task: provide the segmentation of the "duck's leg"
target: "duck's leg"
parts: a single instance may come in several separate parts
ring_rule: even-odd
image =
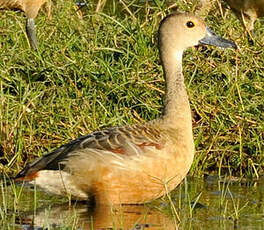
[[[35,23],[33,18],[28,18],[27,21],[26,25],[26,29],[27,37],[28,37],[31,48],[35,50],[37,49],[37,41],[35,27]]]

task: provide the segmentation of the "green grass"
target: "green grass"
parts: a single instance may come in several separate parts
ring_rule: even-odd
[[[163,102],[164,81],[157,46],[156,35],[161,15],[167,14],[165,1],[154,1],[147,8],[147,4],[141,1],[132,1],[128,6],[133,16],[117,1],[109,0],[99,14],[95,13],[96,1],[90,2],[82,9],[83,19],[80,19],[73,2],[57,0],[53,2],[52,20],[47,19],[44,7],[40,12],[36,20],[39,45],[39,52],[31,51],[26,39],[24,25],[25,19],[22,13],[7,11],[0,15],[1,40],[0,45],[0,108],[1,149],[0,154],[0,167],[4,172],[13,175],[27,163],[47,152],[79,136],[104,127],[121,125],[153,119],[160,115]],[[224,8],[224,16],[221,16],[219,8],[215,5],[214,13],[207,16],[206,20],[211,28],[222,36],[236,41],[240,48],[240,52],[212,47],[204,47],[186,50],[184,57],[184,73],[193,115],[193,127],[196,149],[196,157],[190,174],[199,176],[209,172],[222,174],[229,173],[240,176],[257,176],[263,174],[264,156],[263,140],[264,136],[264,73],[263,36],[264,28],[258,20],[255,26],[255,43],[251,44],[240,22],[228,8]],[[181,3],[180,10],[194,10],[194,5]]]

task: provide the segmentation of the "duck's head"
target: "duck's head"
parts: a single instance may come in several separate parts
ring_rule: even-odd
[[[182,51],[189,47],[198,45],[202,44],[213,45],[224,48],[237,48],[236,44],[232,41],[222,38],[214,33],[208,28],[203,20],[193,15],[189,14],[171,14],[162,20],[159,30],[159,42],[161,50],[165,45],[167,51],[165,52],[172,51]]]

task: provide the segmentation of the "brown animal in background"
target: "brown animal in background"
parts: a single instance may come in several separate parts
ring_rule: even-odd
[[[35,24],[34,20],[36,17],[40,8],[47,0],[0,0],[0,9],[18,9],[25,12],[26,18],[27,16],[26,30],[29,41],[31,46],[34,50],[37,49],[37,42],[35,28]]]
[[[226,2],[237,15],[237,16],[241,18],[244,25],[246,29],[249,32],[253,31],[255,21],[260,17],[264,17],[264,0],[224,0],[222,1]],[[199,0],[198,3],[198,9],[196,10],[196,14],[201,16],[206,17],[214,4],[215,4],[216,0]]]
[[[246,28],[247,29],[251,32],[254,28],[254,24],[257,18],[259,17],[263,17],[264,15],[264,0],[225,0],[236,13],[241,14],[242,18]],[[249,23],[245,24],[244,17],[243,19],[243,14],[244,14],[249,17]]]

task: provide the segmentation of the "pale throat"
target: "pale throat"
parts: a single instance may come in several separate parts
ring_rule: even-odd
[[[166,52],[166,56],[165,54],[163,63],[164,67],[166,82],[165,106],[164,111],[164,119],[168,118],[172,124],[174,120],[177,124],[177,122],[184,117],[189,117],[186,119],[190,120],[190,109],[189,105],[188,98],[184,82],[184,78],[182,72],[182,62],[183,50],[170,50],[170,52]]]
[[[173,52],[173,56],[175,61],[179,63],[180,62],[181,64],[183,53],[183,51],[181,50],[177,50]]]

